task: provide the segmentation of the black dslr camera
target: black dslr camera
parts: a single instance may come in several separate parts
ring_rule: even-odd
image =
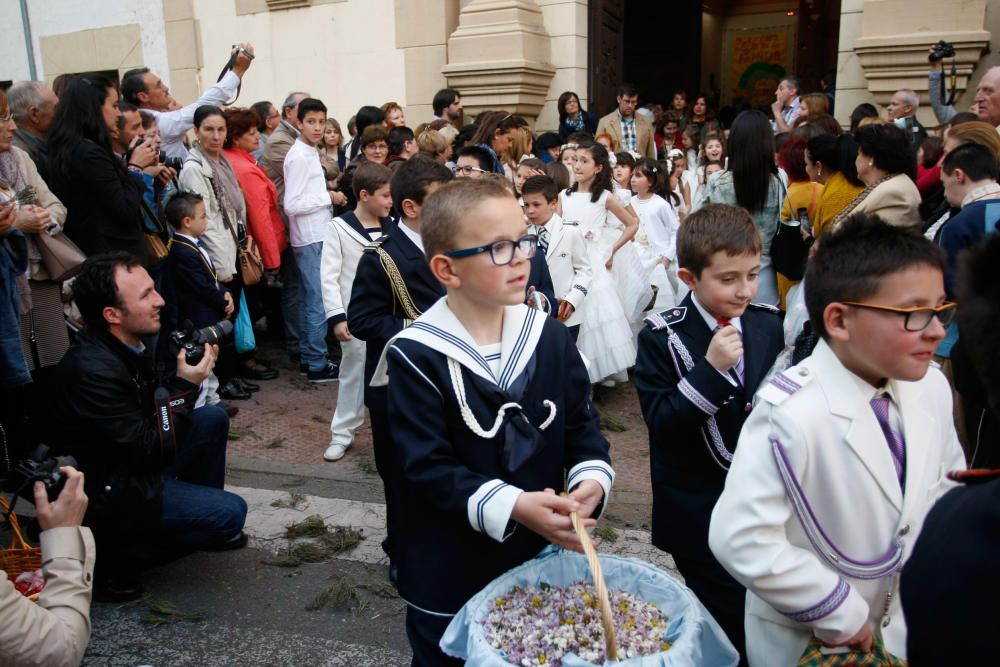
[[[159,162],[168,167],[175,170],[179,174],[183,167],[183,159],[178,157],[168,157],[165,152],[161,151],[159,157]]]
[[[189,321],[182,323],[181,329],[170,333],[170,341],[175,355],[184,349],[187,364],[194,366],[201,362],[204,355],[204,344],[218,344],[233,331],[233,323],[227,320],[223,320],[215,324],[201,329],[195,329]]]
[[[65,485],[66,476],[60,471],[60,467],[67,466],[78,467],[76,460],[72,456],[56,457],[48,457],[49,448],[44,444],[39,444],[27,458],[21,461],[12,469],[9,477],[4,487],[4,491],[17,494],[30,502],[34,503],[34,482],[41,481],[45,485],[49,501],[54,502]]]
[[[954,58],[956,54],[954,45],[941,40],[931,48],[934,50],[929,54],[928,59],[931,62],[938,62],[946,58]]]

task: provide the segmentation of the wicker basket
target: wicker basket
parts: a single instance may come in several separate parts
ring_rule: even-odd
[[[573,527],[582,543],[584,551],[593,579],[600,607],[602,625],[605,637],[606,659],[611,661],[618,660],[618,648],[608,591],[598,555],[593,541],[576,512],[571,512],[570,517]]]
[[[13,532],[10,548],[0,548],[0,569],[4,570],[11,581],[24,572],[31,572],[42,567],[41,548],[29,546],[23,537],[16,514],[9,513],[9,522]],[[8,501],[0,495],[0,508],[5,515],[9,509]]]

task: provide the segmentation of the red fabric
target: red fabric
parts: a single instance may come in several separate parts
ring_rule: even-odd
[[[917,179],[916,184],[921,195],[924,196],[933,192],[942,185],[940,177],[941,171],[940,162],[931,168],[926,168],[919,164],[917,166]]]
[[[278,212],[276,188],[261,167],[257,165],[252,155],[239,149],[234,148],[223,151],[229,161],[245,194],[249,232],[258,244],[265,269],[273,270],[280,267],[280,253],[288,247],[288,239],[284,224]]]
[[[722,327],[730,326],[731,322],[728,318],[717,318],[717,324]]]

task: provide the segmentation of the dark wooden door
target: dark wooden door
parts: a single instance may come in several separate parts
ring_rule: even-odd
[[[590,0],[589,5],[589,45],[588,63],[589,71],[588,110],[600,116],[607,114],[616,107],[616,98],[618,86],[624,79],[624,0]]]

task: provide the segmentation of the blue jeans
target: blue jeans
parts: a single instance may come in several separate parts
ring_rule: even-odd
[[[229,419],[222,407],[215,405],[198,408],[191,413],[191,430],[184,442],[179,444],[175,462],[165,470],[159,537],[162,544],[187,549],[194,549],[221,544],[238,535],[244,526],[247,510],[246,502],[240,497],[223,489]]]
[[[307,364],[310,371],[320,371],[327,365],[327,351],[326,338],[328,326],[322,296],[321,273],[321,257],[323,242],[317,242],[305,246],[293,247],[295,259],[298,266],[300,279],[299,288],[299,304],[300,318],[299,345],[301,352],[301,363]]]

